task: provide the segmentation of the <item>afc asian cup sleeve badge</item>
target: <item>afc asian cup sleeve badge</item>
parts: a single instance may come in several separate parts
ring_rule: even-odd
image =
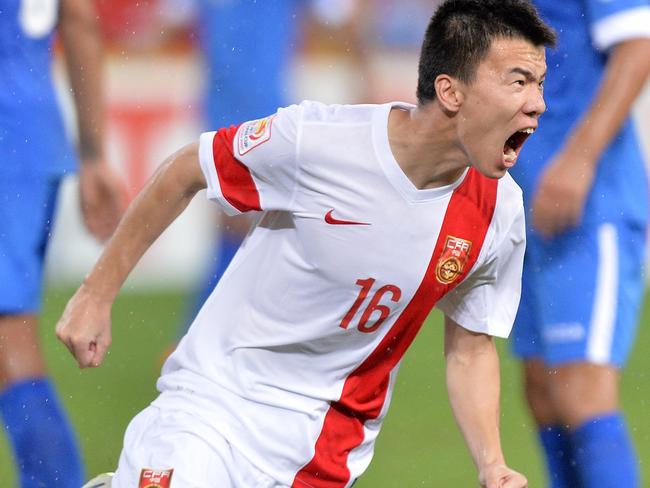
[[[460,277],[467,262],[472,244],[470,241],[452,236],[447,236],[442,254],[438,260],[436,267],[436,279],[441,283],[446,285],[455,281]]]
[[[139,483],[139,488],[170,488],[173,473],[173,469],[167,469],[163,470],[146,468],[141,470],[141,473]]]
[[[238,131],[237,142],[238,153],[241,156],[267,141],[271,138],[272,123],[275,116],[274,115],[268,117],[243,123]]]

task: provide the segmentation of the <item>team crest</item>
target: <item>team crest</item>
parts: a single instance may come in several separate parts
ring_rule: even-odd
[[[446,285],[455,281],[461,274],[468,259],[470,250],[472,245],[471,241],[451,236],[447,236],[442,254],[436,266],[436,277],[439,282]]]
[[[141,470],[139,488],[169,488],[173,472],[173,469],[161,470],[155,470],[146,468]]]
[[[238,151],[240,156],[245,154],[251,150],[269,140],[271,136],[271,129],[274,116],[270,116],[262,119],[250,121],[243,124],[239,130],[238,137]]]

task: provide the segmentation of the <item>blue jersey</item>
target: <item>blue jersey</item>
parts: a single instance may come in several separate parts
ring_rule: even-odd
[[[568,134],[589,106],[601,81],[607,58],[607,49],[617,42],[632,37],[650,35],[650,25],[641,25],[634,19],[649,19],[650,7],[647,0],[534,0],[541,15],[558,33],[558,47],[547,51],[548,72],[545,84],[546,113],[542,116],[538,130],[526,143],[517,165],[510,172],[523,190],[527,209],[537,186],[540,175],[555,153],[561,149]],[[583,223],[590,224],[621,219],[642,224],[646,222],[648,209],[645,166],[632,121],[628,120],[601,157],[592,189],[586,203]]]
[[[287,97],[289,89],[287,81],[288,71],[295,47],[297,29],[300,23],[300,9],[305,0],[200,0],[199,18],[201,42],[207,67],[206,117],[209,125],[215,128],[262,117],[275,112],[277,108],[291,102]]]
[[[51,72],[53,32],[56,26],[59,6],[57,0],[32,1],[28,0],[2,0],[0,7],[0,174],[19,176],[57,176],[75,168],[76,160],[71,146],[67,140],[62,119],[56,99]]]

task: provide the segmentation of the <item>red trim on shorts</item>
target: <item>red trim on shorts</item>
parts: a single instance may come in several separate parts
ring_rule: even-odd
[[[234,157],[233,148],[233,142],[239,126],[232,126],[228,128],[222,128],[215,133],[213,140],[213,157],[222,195],[234,208],[241,212],[245,212],[253,210],[261,210],[259,193],[249,170],[244,164]]]
[[[314,457],[296,474],[292,488],[342,488],[350,481],[350,474],[347,464],[350,451],[360,445],[364,438],[364,423],[379,416],[387,396],[391,371],[397,365],[412,342],[436,302],[463,280],[475,263],[483,245],[495,208],[498,181],[483,176],[471,167],[462,184],[454,191],[448,206],[433,254],[422,282],[411,300],[390,330],[377,347],[346,379],[340,399],[330,404],[319,438],[316,443]],[[442,255],[448,234],[472,241],[472,246],[466,263],[459,277],[451,283],[443,284],[436,279],[436,264]]]

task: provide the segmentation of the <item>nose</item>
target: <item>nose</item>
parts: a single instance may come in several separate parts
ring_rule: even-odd
[[[543,91],[540,87],[535,87],[530,90],[530,94],[527,100],[526,104],[524,108],[524,112],[528,115],[532,117],[537,118],[541,115],[546,111],[546,106],[543,95]]]

